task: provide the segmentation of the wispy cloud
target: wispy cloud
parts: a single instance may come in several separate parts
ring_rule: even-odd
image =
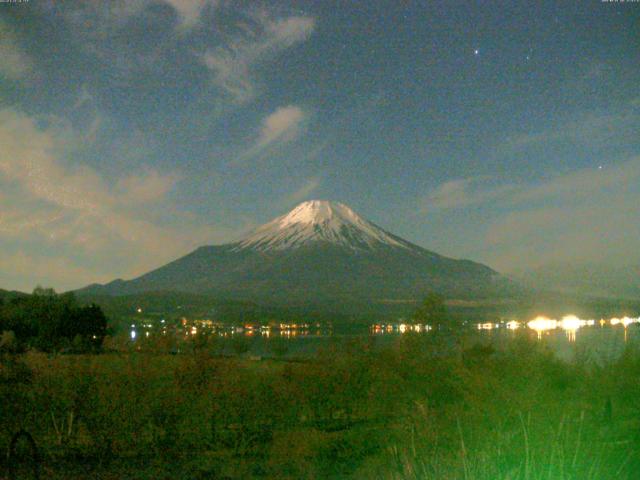
[[[571,173],[555,177],[537,185],[533,185],[515,194],[511,199],[513,203],[557,200],[559,199],[568,202],[580,201],[587,197],[600,194],[606,194],[615,195],[625,193],[634,187],[636,179],[640,176],[640,165],[636,160],[624,163],[581,169]]]
[[[112,279],[103,270],[99,268],[88,268],[76,264],[63,257],[52,257],[47,255],[19,249],[11,252],[0,251],[0,263],[3,268],[3,281],[7,282],[6,287],[21,289],[23,291],[29,291],[38,285],[55,286],[59,289],[68,286],[78,286],[79,279],[94,279],[91,281],[105,282]]]
[[[272,113],[263,118],[258,136],[253,145],[238,158],[235,163],[241,163],[269,152],[278,147],[293,141],[300,135],[308,116],[300,107],[293,105],[277,108],[273,113]]]
[[[584,168],[548,179],[515,184],[485,177],[476,177],[446,181],[420,200],[418,212],[429,215],[456,210],[464,213],[465,222],[450,229],[448,235],[460,237],[459,246],[463,255],[479,259],[504,272],[527,268],[536,268],[556,262],[587,262],[600,261],[618,265],[640,262],[638,243],[640,236],[640,224],[638,210],[640,203],[640,157],[634,157],[625,161],[607,162],[602,167]],[[488,207],[474,212],[475,207]]]
[[[4,23],[0,19],[0,76],[10,80],[20,80],[26,77],[33,68],[31,60],[20,46],[14,32]]]
[[[208,49],[201,57],[204,64],[212,73],[212,82],[232,101],[239,104],[247,102],[255,97],[258,89],[254,75],[254,67],[268,60],[290,47],[307,39],[313,31],[315,23],[313,18],[302,16],[293,16],[281,19],[275,19],[263,11],[252,15],[248,22],[241,25],[241,33],[235,34],[227,41],[217,47]]]
[[[215,8],[219,5],[219,0],[160,0],[163,2],[171,6],[175,11],[179,20],[179,27],[183,29],[189,29],[196,26],[200,23],[202,11],[208,6]]]
[[[319,177],[314,177],[305,181],[298,189],[282,198],[278,203],[284,208],[288,208],[305,200],[309,200],[309,197],[319,188],[321,181]]]
[[[202,14],[207,7],[214,9],[220,4],[219,0],[112,0],[105,2],[91,0],[74,4],[66,10],[66,16],[76,24],[83,21],[99,23],[94,26],[102,36],[109,31],[125,27],[132,18],[143,15],[150,6],[157,5],[165,5],[171,8],[175,13],[178,27],[182,29],[194,28],[200,24]]]
[[[50,261],[59,256],[67,258],[69,262],[80,259],[78,271],[91,272],[89,266],[99,261],[107,267],[102,270],[103,275],[132,275],[141,273],[187,251],[197,244],[230,235],[175,210],[166,197],[181,178],[175,173],[164,174],[150,168],[121,178],[114,182],[108,181],[95,169],[71,163],[65,159],[67,152],[78,144],[76,131],[52,123],[46,125],[16,110],[0,110],[0,186],[2,190],[0,222],[0,239],[13,242],[17,253],[21,244],[28,243],[33,251],[49,252]],[[72,284],[62,284],[66,287],[79,286],[97,280],[86,275],[78,275]]]
[[[172,190],[182,177],[174,173],[164,175],[153,169],[147,169],[144,173],[137,175],[131,175],[121,179],[117,182],[116,191],[120,192],[119,203],[149,203],[164,198],[166,194]]]
[[[503,197],[513,192],[516,187],[512,185],[499,185],[491,184],[492,179],[489,177],[481,177],[472,177],[447,181],[437,187],[420,200],[420,211],[423,213],[431,213],[444,210],[455,209],[482,204],[489,201]]]
[[[84,50],[95,56],[110,70],[109,74],[122,82],[141,72],[163,75],[175,61],[173,47],[201,27],[211,33],[198,42],[199,47],[189,46],[185,52],[185,63],[195,62],[200,68],[203,77],[209,76],[218,93],[225,99],[224,103],[243,104],[256,97],[260,89],[260,83],[255,70],[286,50],[308,39],[315,27],[315,20],[308,16],[275,16],[265,8],[248,10],[234,3],[215,0],[114,0],[107,2],[90,1],[64,4],[57,10],[72,31],[74,38]],[[145,42],[145,36],[142,30],[130,27],[140,21],[166,30],[153,33],[160,40],[151,45]],[[176,22],[175,27],[167,31],[166,13],[171,11],[175,14]],[[166,9],[150,8],[165,5]]]
[[[575,146],[583,146],[587,145],[592,149],[599,146],[618,145],[621,140],[637,138],[636,133],[640,127],[640,110],[635,100],[630,100],[628,104],[613,111],[601,112],[590,112],[568,118],[560,119],[545,129],[536,131],[517,134],[509,137],[496,148],[495,152],[497,156],[511,156],[521,154],[531,149],[538,149],[565,143]]]
[[[281,107],[268,116],[263,120],[259,138],[256,147],[260,149],[263,149],[276,142],[284,142],[292,140],[298,135],[301,125],[305,118],[304,112],[297,106],[289,105],[291,106]]]
[[[636,157],[626,162],[610,166],[605,169],[584,169],[537,184],[532,185],[506,198],[503,204],[503,213],[495,215],[488,225],[483,248],[488,259],[499,268],[507,270],[520,266],[537,267],[556,261],[609,261],[619,264],[640,261],[638,250],[638,239],[640,235],[640,223],[638,219],[638,207],[640,200],[640,158]]]
[[[47,15],[55,15],[66,24],[70,34],[70,40],[101,63],[111,81],[126,83],[138,74],[143,73],[164,76],[176,62],[171,58],[172,48],[187,35],[192,33],[205,24],[204,17],[214,19],[213,13],[220,7],[219,0],[111,0],[107,2],[95,0],[77,2],[62,2],[54,8],[48,1],[35,6]],[[151,29],[155,40],[151,45],[147,39]],[[146,25],[143,29],[134,27],[141,24]],[[173,26],[169,20],[173,16],[175,20]],[[185,58],[191,58],[190,52]]]

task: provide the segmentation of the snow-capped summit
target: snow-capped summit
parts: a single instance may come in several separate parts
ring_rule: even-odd
[[[280,223],[284,226],[296,223],[305,223],[318,224],[335,219],[341,219],[345,222],[356,222],[362,219],[348,207],[342,203],[323,200],[311,200],[303,202],[297,206],[287,214],[283,216]]]
[[[127,295],[151,292],[186,292],[212,296],[217,300],[224,299],[265,305],[269,313],[271,307],[286,306],[288,314],[298,312],[303,316],[320,311],[330,312],[331,318],[337,312],[350,315],[370,309],[379,313],[394,311],[399,315],[406,315],[427,292],[436,291],[454,298],[487,298],[506,295],[511,285],[489,267],[466,260],[448,258],[397,237],[365,219],[343,204],[316,200],[302,203],[288,213],[270,221],[239,241],[227,244],[202,246],[182,257],[132,280],[117,280],[105,285],[94,285],[82,290],[82,294],[105,295]],[[228,308],[237,308],[232,302]]]
[[[259,227],[250,234],[238,242],[238,249],[249,248],[260,251],[279,250],[295,248],[317,242],[326,242],[356,250],[368,250],[384,246],[411,248],[411,244],[392,235],[376,225],[362,218],[347,206],[341,203],[322,200],[312,200],[301,203],[288,213],[277,218]]]

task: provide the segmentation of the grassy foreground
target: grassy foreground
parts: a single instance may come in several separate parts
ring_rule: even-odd
[[[7,449],[12,434],[23,428],[35,438],[41,458],[40,478],[111,479],[237,478],[496,479],[633,479],[640,470],[640,352],[629,350],[612,362],[597,366],[579,359],[571,364],[560,362],[541,344],[523,337],[496,347],[461,341],[448,348],[430,335],[404,335],[390,348],[381,348],[367,342],[339,344],[306,361],[252,360],[237,358],[219,358],[202,351],[193,354],[171,355],[135,353],[51,356],[35,353],[2,357],[0,368],[0,449]],[[16,471],[28,474],[27,447],[18,442],[15,459]],[[7,459],[3,454],[0,477],[8,476]]]

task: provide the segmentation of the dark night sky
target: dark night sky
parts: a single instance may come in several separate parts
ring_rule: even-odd
[[[26,3],[0,4],[0,288],[31,289],[37,282],[62,289],[143,273],[200,245],[225,242],[313,197],[340,201],[390,231],[442,254],[481,261],[505,272],[553,264],[597,262],[619,265],[640,262],[640,3],[588,1],[574,2],[273,2],[267,3],[194,0],[150,0],[63,2],[32,0]]]

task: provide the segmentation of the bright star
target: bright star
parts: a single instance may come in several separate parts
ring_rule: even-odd
[[[478,55],[479,53],[479,49],[475,49],[474,51],[474,55]]]

